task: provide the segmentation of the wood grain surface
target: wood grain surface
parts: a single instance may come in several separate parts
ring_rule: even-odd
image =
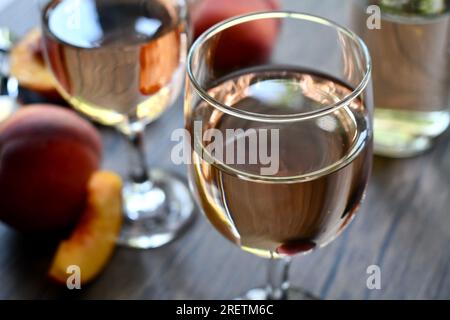
[[[325,299],[450,299],[450,150],[450,139],[447,133],[437,143],[434,149],[421,156],[406,160],[393,160],[376,158],[368,192],[359,213],[350,227],[330,245],[309,255],[295,258],[291,272],[292,284],[303,288],[318,297]],[[43,299],[64,298],[97,299],[223,299],[232,298],[252,287],[264,284],[265,264],[263,260],[242,251],[221,237],[199,212],[193,227],[175,242],[157,250],[141,251],[118,248],[111,262],[98,280],[80,290],[70,291],[50,283],[45,277],[55,245],[51,240],[26,238],[0,223],[0,299]],[[170,140],[172,130],[183,126],[182,98],[159,119],[148,126],[146,144],[151,165],[175,171],[185,176],[185,167],[173,165],[170,161],[170,151],[173,144]],[[349,1],[331,0],[285,0],[284,8],[318,14],[332,19],[342,24],[348,24]],[[0,26],[7,26],[20,35],[37,23],[37,10],[32,0],[16,0],[0,12]],[[125,175],[127,162],[125,141],[112,129],[100,128],[104,139],[104,167]],[[381,267],[381,290],[369,290],[366,285],[368,266],[374,264]]]

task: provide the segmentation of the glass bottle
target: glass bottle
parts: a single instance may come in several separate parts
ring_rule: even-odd
[[[373,77],[375,105],[375,154],[393,157],[405,157],[417,155],[428,149],[434,144],[435,138],[441,135],[447,128],[450,122],[450,13],[450,0],[360,0],[355,2],[353,18],[356,24],[355,28],[369,47],[373,61]],[[378,14],[371,5],[378,5],[380,16],[379,29],[371,27],[367,22],[371,14]]]

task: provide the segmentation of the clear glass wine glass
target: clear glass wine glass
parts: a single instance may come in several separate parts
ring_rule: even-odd
[[[334,239],[354,217],[366,188],[372,165],[372,97],[370,80],[371,64],[369,53],[364,43],[351,31],[320,17],[294,12],[263,12],[233,18],[211,28],[197,39],[190,50],[187,63],[188,77],[185,101],[185,125],[190,134],[192,159],[189,168],[190,180],[198,202],[211,223],[221,234],[244,250],[270,260],[267,286],[249,291],[244,297],[248,299],[284,299],[289,295],[288,267],[292,256],[309,252],[325,245]]]
[[[123,245],[143,249],[160,247],[175,238],[191,220],[194,206],[189,190],[181,179],[171,173],[159,170],[148,170],[144,147],[144,132],[146,125],[158,118],[174,101],[180,92],[185,72],[185,61],[189,40],[187,8],[184,0],[55,0],[51,1],[39,1],[42,14],[43,43],[47,63],[54,75],[59,92],[74,108],[99,123],[116,128],[126,137],[130,145],[130,174],[125,183],[123,192],[125,220],[119,242]]]

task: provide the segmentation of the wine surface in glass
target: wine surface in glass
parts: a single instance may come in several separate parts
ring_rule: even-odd
[[[129,124],[140,123],[146,124],[156,118],[171,104],[178,93],[182,81],[187,40],[184,23],[179,19],[177,9],[169,6],[170,2],[164,1],[116,0],[107,1],[97,0],[66,0],[49,2],[43,13],[44,42],[47,50],[47,58],[57,83],[58,88],[66,100],[81,112],[102,124],[116,126],[126,131]]]
[[[201,120],[205,123],[203,129],[214,128],[223,132],[227,129],[279,129],[279,171],[273,176],[257,176],[264,163],[228,164],[210,161],[215,156],[207,153],[208,140],[193,141],[203,146],[200,154],[193,150],[193,164],[189,167],[197,198],[209,220],[219,232],[245,250],[264,257],[280,257],[308,251],[331,241],[350,222],[363,196],[370,172],[372,157],[372,135],[368,112],[362,100],[357,98],[348,105],[320,118],[292,123],[266,123],[243,119],[221,112],[202,102],[197,106],[188,122],[188,129],[192,130],[190,123]],[[352,92],[348,87],[330,77],[304,70],[271,68],[245,71],[222,80],[208,91],[216,100],[238,109],[270,115],[290,114],[314,111],[336,102]]]

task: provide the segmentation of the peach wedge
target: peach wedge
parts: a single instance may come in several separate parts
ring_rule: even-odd
[[[116,240],[121,228],[122,220],[122,181],[116,174],[104,171],[100,171],[95,173],[91,178],[88,185],[88,199],[87,206],[78,224],[68,239],[62,241],[58,248],[50,269],[49,274],[50,278],[59,283],[65,284],[69,275],[67,271],[70,266],[78,266],[81,274],[80,280],[81,284],[85,284],[95,279],[104,268],[111,257],[116,244]]]

